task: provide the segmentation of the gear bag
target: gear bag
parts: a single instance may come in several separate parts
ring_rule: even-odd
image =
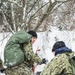
[[[71,57],[70,56],[66,54],[69,58],[69,61],[72,67],[73,75],[75,75],[75,56]],[[64,75],[64,69],[61,74],[59,75]]]
[[[73,75],[75,75],[75,55],[74,57],[70,58],[70,62],[72,66]]]
[[[19,64],[23,62],[24,60],[24,54],[20,46],[22,44],[24,44],[30,41],[32,36],[24,31],[22,30],[15,33],[15,34],[11,36],[6,45],[4,51],[4,65],[8,67],[11,67]]]
[[[71,57],[67,54],[65,54],[69,57],[69,61],[72,67],[73,75],[75,75],[75,56]]]

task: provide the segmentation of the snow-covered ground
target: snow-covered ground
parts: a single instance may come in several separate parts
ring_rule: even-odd
[[[5,75],[5,73],[1,73],[0,71],[0,75]]]
[[[60,31],[56,28],[55,27],[51,29],[51,32],[45,31],[47,32],[39,32],[38,34],[38,38],[34,44],[33,47],[34,54],[38,48],[39,50],[40,48],[40,52],[38,54],[40,58],[45,58],[49,61],[54,57],[53,53],[51,51],[53,45],[56,41],[61,40],[65,42],[67,46],[68,47],[72,49],[74,52],[75,50],[75,31],[67,31],[63,30],[65,31]],[[5,46],[7,41],[11,35],[10,33],[0,33],[0,57],[4,62],[4,56],[3,58],[4,54],[3,56],[4,48]],[[4,75],[2,74],[0,73],[0,75]],[[7,36],[8,34],[8,38]]]

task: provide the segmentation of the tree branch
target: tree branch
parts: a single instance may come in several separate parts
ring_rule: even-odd
[[[4,19],[4,24],[6,24],[6,26],[13,34],[14,32],[11,28],[9,24],[6,19],[6,17],[3,11],[1,9]]]
[[[8,1],[17,5],[17,6],[21,8],[23,5],[20,5],[15,2],[17,1],[10,1],[8,0]]]
[[[14,31],[16,31],[15,19],[15,16],[13,6],[14,6],[12,2],[11,4],[11,10],[12,18],[13,28],[14,26]]]
[[[31,12],[31,11],[34,7],[38,0],[36,0],[34,3],[34,4],[31,8],[27,13],[27,14]]]
[[[27,27],[30,27],[32,25],[30,23],[31,21],[34,17],[37,12],[49,3],[49,2],[45,4],[41,7],[29,18],[28,25]]]
[[[49,14],[54,7],[57,3],[58,2],[53,2],[55,3],[50,4],[46,12],[41,18],[34,30],[37,31],[37,30],[42,23],[49,15]]]

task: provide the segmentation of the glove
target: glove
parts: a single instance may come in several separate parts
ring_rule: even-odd
[[[4,68],[0,70],[2,74],[3,73],[5,73],[3,72],[7,69]]]
[[[47,60],[44,58],[43,57],[41,64],[46,64]]]
[[[74,60],[75,60],[75,56],[71,58],[73,59]]]

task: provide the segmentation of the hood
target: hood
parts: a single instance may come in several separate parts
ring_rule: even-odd
[[[61,47],[63,48],[56,49],[55,52],[55,56],[58,54],[67,53],[71,53],[73,51],[67,47]]]

